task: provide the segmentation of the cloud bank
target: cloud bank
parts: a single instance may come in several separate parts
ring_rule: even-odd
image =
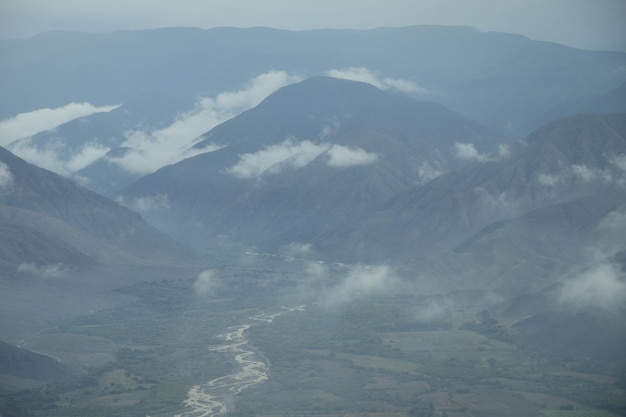
[[[398,287],[400,280],[388,265],[378,265],[374,266],[364,265],[351,266],[346,276],[339,283],[332,287],[327,289],[326,298],[326,302],[332,307],[339,306],[355,299],[372,296],[389,294],[394,292]]]
[[[45,265],[40,265],[33,263],[22,263],[18,266],[17,271],[18,273],[36,276],[42,278],[59,278],[65,276],[70,271],[62,263]]]
[[[9,168],[5,163],[0,161],[0,192],[4,192],[8,191],[12,188],[13,184],[13,176]]]
[[[133,210],[143,214],[160,209],[168,209],[170,206],[169,196],[167,194],[157,193],[157,194],[138,197],[133,199],[128,199],[122,196],[115,199],[120,204]]]
[[[604,168],[596,166],[591,166],[584,164],[574,164],[568,167],[563,168],[556,172],[538,174],[536,178],[538,183],[548,188],[560,186],[569,181],[574,181],[585,184],[599,184],[616,186],[622,188],[626,188],[626,155],[611,155],[606,158],[606,164]]]
[[[364,165],[368,165],[374,163],[379,159],[377,154],[368,152],[360,148],[348,147],[336,144],[331,146],[328,152],[329,159],[328,160],[328,165],[335,168],[343,168]]]
[[[85,143],[75,151],[67,151],[67,145],[62,141],[54,141],[50,142],[43,147],[39,147],[33,144],[30,138],[26,138],[14,143],[10,148],[11,152],[30,163],[54,172],[61,175],[71,177],[73,174],[94,162],[100,158],[105,156],[110,149],[100,143],[95,139]]]
[[[193,289],[196,295],[203,297],[207,297],[215,295],[215,291],[219,288],[219,283],[215,276],[215,271],[207,269],[201,272],[198,276],[196,280],[193,285]]]
[[[626,275],[614,265],[605,263],[587,271],[563,285],[558,294],[558,298],[561,303],[576,310],[599,311],[613,311],[626,305]]]
[[[248,179],[257,178],[263,175],[277,174],[286,170],[296,170],[306,166],[323,154],[327,155],[326,164],[333,168],[344,168],[375,163],[378,159],[378,155],[358,148],[326,143],[317,144],[307,140],[303,141],[296,141],[292,139],[288,139],[279,144],[268,146],[254,153],[241,154],[238,162],[226,171],[239,179]]]
[[[28,137],[40,132],[48,130],[75,119],[100,112],[109,112],[119,107],[121,105],[95,106],[87,102],[83,103],[72,102],[64,106],[56,108],[45,108],[19,114],[9,119],[4,120],[0,122],[0,146],[5,146],[18,139]]]
[[[457,159],[476,162],[485,162],[496,161],[508,157],[510,154],[510,148],[505,145],[499,145],[498,150],[495,154],[486,154],[480,153],[472,143],[462,143],[456,142],[454,145],[455,155]]]
[[[171,125],[164,128],[150,131],[140,130],[126,132],[126,141],[121,145],[132,149],[123,156],[110,160],[130,172],[140,174],[147,174],[167,165],[198,154],[223,148],[219,143],[203,149],[189,149],[195,139],[219,124],[258,104],[269,95],[281,87],[301,80],[301,78],[283,71],[270,71],[254,78],[248,82],[238,91],[223,92],[214,97],[206,97],[199,100],[193,109],[179,114]]]
[[[429,182],[438,176],[442,175],[443,171],[437,167],[439,166],[435,161],[434,164],[436,166],[431,165],[429,161],[425,161],[419,165],[418,170],[418,184],[423,185]]]
[[[397,79],[383,76],[364,67],[352,67],[344,69],[333,69],[326,72],[326,75],[331,77],[363,82],[370,84],[382,90],[387,90],[398,91],[409,94],[426,94],[428,91],[411,81],[403,79]]]

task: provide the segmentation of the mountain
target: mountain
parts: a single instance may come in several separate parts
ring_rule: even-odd
[[[173,276],[184,276],[197,265],[196,255],[188,248],[161,233],[144,221],[140,216],[117,203],[79,186],[65,178],[27,163],[5,149],[0,147],[0,257],[0,293],[2,294],[0,332],[4,341],[17,341],[52,327],[60,320],[115,305],[121,297],[110,290],[132,283]]]
[[[353,243],[349,248],[362,247],[362,252],[353,251],[356,257],[401,258],[413,254],[423,256],[453,249],[492,223],[517,217],[540,208],[593,196],[615,202],[623,197],[626,171],[623,158],[626,153],[626,118],[624,114],[606,115],[577,115],[555,121],[534,132],[524,141],[511,147],[508,155],[486,159],[473,165],[445,174],[422,186],[416,186],[390,199],[384,206],[360,220],[358,228],[335,231],[319,240],[320,247],[329,242],[326,253],[338,253],[347,240]]]
[[[85,189],[58,175],[29,164],[0,147],[0,166],[2,174],[2,186],[0,194],[0,223],[5,237],[0,245],[2,266],[12,276],[20,264],[27,263],[42,265],[55,265],[60,263],[70,268],[101,262],[140,263],[191,258],[190,252],[181,245],[166,237],[143,221],[139,215],[104,197]]]
[[[20,348],[0,341],[0,379],[2,382],[0,385],[0,393],[36,386],[46,382],[55,382],[76,375],[76,371],[50,357]],[[5,383],[6,380],[10,381],[10,385]]]
[[[281,89],[267,98],[262,103],[202,135],[195,146],[203,148],[213,146],[216,150],[187,159],[142,178],[123,192],[122,199],[131,206],[148,201],[162,202],[161,208],[143,214],[160,227],[178,237],[201,241],[227,239],[274,249],[292,242],[310,242],[319,235],[354,221],[416,183],[424,183],[443,172],[460,166],[463,161],[458,158],[457,144],[462,141],[468,142],[477,153],[495,151],[502,140],[499,136],[438,104],[416,100],[402,94],[385,92],[365,83],[325,77],[316,77]]]
[[[522,36],[492,32],[482,32],[469,27],[415,26],[401,28],[382,28],[370,30],[318,30],[294,32],[260,28],[243,29],[217,28],[207,30],[177,28],[142,31],[123,31],[106,34],[53,32],[22,40],[3,40],[0,44],[0,55],[4,57],[0,70],[1,89],[12,99],[0,106],[0,118],[40,108],[61,106],[73,101],[100,104],[126,103],[151,91],[159,91],[164,99],[161,104],[175,110],[201,93],[232,90],[251,78],[267,71],[276,69],[313,76],[334,69],[365,67],[386,77],[411,80],[430,92],[430,98],[503,133],[508,127],[518,134],[538,126],[527,126],[528,118],[541,113],[543,109],[575,98],[607,91],[625,80],[618,70],[626,61],[626,54],[578,50],[547,42],[532,41]]]
[[[192,154],[183,154],[198,134],[231,117],[252,106],[276,88],[296,79],[328,75],[369,82],[388,91],[402,91],[414,97],[439,103],[509,138],[522,137],[554,118],[581,112],[624,111],[619,88],[625,81],[626,54],[581,50],[504,33],[482,32],[469,27],[415,26],[403,28],[382,28],[370,30],[321,30],[294,32],[260,28],[217,28],[206,30],[178,28],[98,34],[59,32],[46,33],[26,40],[0,40],[0,88],[8,99],[0,103],[0,120],[7,122],[7,138],[0,123],[0,144],[30,162],[74,178],[92,190],[111,196],[139,177]],[[96,106],[102,112],[45,127],[33,137],[18,127],[38,125],[29,118],[42,119],[44,114],[68,113],[67,105]]]
[[[552,120],[570,115],[582,113],[609,114],[607,113],[622,113],[626,112],[626,83],[623,83],[607,92],[598,93],[576,98],[565,102],[546,110],[536,122],[540,124],[545,124]]]

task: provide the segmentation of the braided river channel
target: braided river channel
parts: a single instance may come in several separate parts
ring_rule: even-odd
[[[286,313],[305,310],[303,305],[295,307],[283,307],[278,311],[271,313],[262,313],[248,318],[249,322],[227,328],[225,332],[218,335],[217,338],[223,340],[223,344],[209,346],[209,350],[225,353],[228,358],[233,360],[234,365],[232,373],[210,381],[204,384],[194,386],[188,391],[187,398],[184,403],[185,410],[183,414],[179,414],[174,417],[211,417],[226,416],[229,405],[233,404],[235,396],[245,389],[265,381],[269,378],[269,364],[249,344],[246,331],[257,322],[271,323],[277,317]]]

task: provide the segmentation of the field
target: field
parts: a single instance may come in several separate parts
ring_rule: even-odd
[[[600,410],[542,410],[542,416],[547,417],[614,417],[615,414]]]
[[[224,345],[219,335],[242,324],[250,324],[245,336],[250,350],[267,368],[269,380],[246,388],[228,401],[229,416],[355,416],[384,417],[406,416],[493,417],[497,416],[552,417],[615,417],[626,408],[626,397],[618,375],[584,371],[574,362],[536,354],[517,345],[505,326],[484,321],[482,305],[446,305],[444,314],[430,321],[411,320],[418,305],[430,305],[438,300],[404,295],[355,298],[332,308],[309,286],[303,292],[302,265],[269,260],[243,268],[215,271],[223,286],[212,296],[198,295],[193,280],[176,279],[132,285],[119,291],[135,300],[123,306],[72,319],[30,340],[30,348],[47,349],[65,361],[72,358],[86,369],[80,380],[17,392],[2,400],[6,405],[34,416],[172,416],[185,412],[184,402],[191,388],[236,371],[235,357],[207,347]],[[304,306],[288,310],[282,306]]]

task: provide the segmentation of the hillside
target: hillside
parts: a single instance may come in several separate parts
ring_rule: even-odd
[[[218,238],[276,249],[294,242],[309,243],[317,236],[351,222],[417,183],[425,183],[444,172],[462,165],[464,161],[457,156],[456,143],[466,141],[481,152],[496,151],[501,140],[498,136],[438,104],[414,100],[404,95],[385,92],[368,84],[319,76],[284,88],[269,97],[256,107],[220,125],[203,135],[196,146],[214,145],[218,150],[187,159],[142,178],[123,192],[122,199],[132,207],[137,201],[167,201],[143,214],[155,224],[178,237],[207,242]]]
[[[413,254],[421,256],[439,251],[449,251],[491,223],[520,216],[533,210],[586,197],[595,197],[612,204],[621,200],[624,194],[625,171],[623,167],[623,156],[626,152],[626,117],[622,114],[606,115],[579,115],[554,121],[530,135],[526,140],[511,147],[510,154],[500,158],[494,158],[445,174],[422,186],[416,186],[390,199],[385,206],[362,219],[355,231],[343,230],[325,237],[329,243],[338,235],[361,239],[371,243],[359,256],[400,257]],[[328,253],[336,253],[341,248],[329,246]],[[343,241],[338,239],[337,246]]]
[[[9,99],[0,104],[0,123],[8,123],[5,132],[0,124],[0,145],[32,163],[73,178],[96,192],[111,196],[148,173],[198,153],[196,148],[189,149],[198,135],[252,107],[278,88],[309,77],[328,76],[364,81],[391,92],[403,92],[417,99],[439,103],[503,136],[519,139],[555,118],[582,112],[602,113],[623,111],[624,53],[587,51],[504,33],[484,32],[468,27],[416,26],[401,28],[383,28],[359,31],[343,30],[287,31],[262,28],[217,28],[206,30],[179,28],[97,34],[53,32],[22,40],[0,40],[0,88]],[[69,119],[32,130],[44,114],[67,114]],[[92,109],[96,114],[72,114],[71,109]]]
[[[163,235],[143,221],[139,215],[58,175],[29,164],[0,147],[0,160],[4,182],[0,198],[3,231],[15,238],[3,240],[2,259],[16,267],[20,262],[51,263],[61,262],[71,267],[80,265],[89,259],[93,262],[144,262],[173,260],[189,258],[192,254],[181,245]]]

